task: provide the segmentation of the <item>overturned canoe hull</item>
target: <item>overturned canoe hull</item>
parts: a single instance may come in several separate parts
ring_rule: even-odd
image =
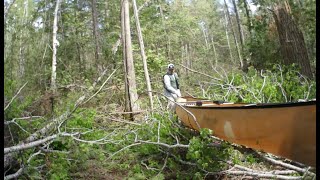
[[[259,105],[241,104],[216,104],[211,101],[201,101],[200,99],[186,98],[186,102],[179,104],[182,106],[176,106],[176,112],[178,116],[185,125],[196,130],[200,128],[208,128],[213,130],[213,135],[218,137],[224,140],[258,150],[266,152],[308,165],[316,167],[316,101],[303,102],[280,104],[263,104]],[[202,103],[191,103],[197,101]]]

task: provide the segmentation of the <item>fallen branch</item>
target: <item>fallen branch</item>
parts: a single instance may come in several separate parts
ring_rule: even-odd
[[[272,163],[273,164],[277,165],[290,169],[297,171],[297,172],[305,174],[306,173],[310,175],[315,176],[315,174],[311,172],[308,171],[308,168],[302,168],[280,161],[267,157],[266,156],[261,154],[262,153],[258,153],[262,158]]]
[[[4,176],[4,180],[6,180],[15,179],[21,175],[22,175],[23,171],[24,171],[24,167],[21,167],[16,173],[8,175],[9,176]]]
[[[117,114],[138,114],[148,111],[146,110],[138,110],[140,111],[126,112],[115,112],[109,113],[110,115]]]
[[[6,148],[4,148],[4,154],[5,154],[18,151],[31,148],[34,147],[35,147],[46,142],[56,138],[58,137],[58,134],[57,134],[50,136],[40,140],[34,141],[30,143],[25,144],[21,144],[14,146]]]
[[[189,148],[189,145],[179,144],[178,143],[173,145],[165,144],[166,143],[157,142],[147,141],[139,140],[136,142],[147,144],[159,145],[165,147],[170,148],[168,149],[177,148]]]
[[[242,171],[238,171],[228,170],[217,174],[237,175],[236,176],[242,175],[246,175],[253,176],[257,178],[271,178],[275,179],[290,180],[301,180],[301,177],[299,176],[288,176],[272,174],[265,172],[254,172]],[[212,173],[215,174],[217,173]]]

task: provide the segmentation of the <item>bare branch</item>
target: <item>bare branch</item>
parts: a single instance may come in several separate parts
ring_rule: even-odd
[[[104,86],[112,76],[118,69],[118,68],[114,70],[111,74],[101,86],[98,91],[89,98],[82,104],[84,104],[91,100],[93,97],[97,95]]]
[[[311,172],[308,172],[308,168],[302,168],[289,164],[285,163],[281,161],[276,160],[266,156],[260,153],[258,153],[262,158],[274,164],[279,165],[286,168],[294,170],[300,173],[306,173],[306,172],[311,175],[314,176],[315,174]]]
[[[53,135],[40,140],[25,144],[21,144],[14,146],[6,148],[4,148],[4,154],[5,154],[17,151],[31,148],[39,145],[44,143],[45,142],[49,141],[58,137],[58,134]]]
[[[107,119],[118,122],[130,124],[134,125],[141,126],[141,124],[129,121],[121,119],[122,120],[118,119],[107,117]]]
[[[270,178],[286,180],[299,180],[302,178],[299,176],[288,176],[272,174],[263,172],[254,172],[242,171],[238,171],[226,170],[228,171],[224,171],[221,173],[218,174],[236,175],[238,176],[241,175],[246,175],[253,176],[257,178]],[[214,174],[216,174],[215,172]]]
[[[171,145],[159,142],[158,144],[158,142],[154,142],[148,141],[138,140],[138,142],[146,144],[151,144],[158,145],[169,148],[169,149],[176,148],[189,148],[189,145],[177,144]]]
[[[181,66],[187,69],[192,72],[197,73],[210,78],[213,79],[220,81],[221,81],[221,79],[208,75],[201,72],[196,71],[185,66],[181,64],[178,64]]]
[[[8,108],[13,101],[24,87],[25,87],[28,82],[26,82],[18,91],[11,100],[6,106],[4,109],[4,111]]]
[[[4,180],[7,180],[14,179],[20,176],[20,174],[21,176],[24,170],[24,169],[22,166],[16,173],[12,174],[9,175],[4,177]]]
[[[141,143],[139,142],[137,143],[135,143],[127,146],[114,153],[110,156],[109,156],[107,160],[111,159],[113,156],[119,153],[124,150],[134,146],[141,145]]]

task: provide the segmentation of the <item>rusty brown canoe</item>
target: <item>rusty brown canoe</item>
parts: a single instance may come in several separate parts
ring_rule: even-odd
[[[176,112],[183,124],[196,130],[200,128],[208,128],[213,130],[213,135],[222,139],[230,142],[266,152],[308,165],[316,168],[316,101],[297,102],[278,104],[271,103],[264,104],[224,103],[215,103],[212,101],[187,97],[183,97],[184,102],[179,103],[180,106],[176,106]]]

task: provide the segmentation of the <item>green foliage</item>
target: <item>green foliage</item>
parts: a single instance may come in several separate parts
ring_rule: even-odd
[[[210,87],[207,92],[207,97],[215,100],[222,100],[232,102],[261,103],[270,102],[274,103],[281,102],[292,102],[297,101],[300,99],[312,99],[316,97],[316,82],[305,77],[300,74],[297,65],[285,66],[275,65],[272,70],[265,70],[259,71],[250,66],[247,74],[241,72],[237,72],[231,73],[222,80],[225,82],[222,82],[223,86],[216,86]]]
[[[191,139],[189,144],[190,146],[188,149],[188,153],[186,154],[186,158],[193,161],[197,164],[200,169],[205,169],[212,172],[220,170],[225,166],[224,160],[227,159],[229,155],[227,150],[225,148],[227,147],[218,148],[210,146],[211,143],[213,143],[213,139],[210,137],[212,133],[212,131],[208,129],[202,129],[200,132],[200,136],[198,137],[194,137]],[[197,179],[197,175],[195,175],[196,180]]]
[[[86,109],[78,108],[75,113],[74,113],[72,118],[67,122],[67,125],[74,128],[92,128],[95,118],[96,113],[94,109]]]
[[[47,160],[50,164],[48,168],[49,169],[47,175],[48,179],[57,180],[67,179],[71,179],[69,175],[70,165],[68,161],[66,161],[67,155],[59,153],[54,153],[56,154],[51,154],[47,155],[49,156]]]
[[[35,93],[31,96],[26,96],[22,95],[25,93],[21,92],[14,98],[14,97],[18,91],[19,87],[17,82],[13,80],[7,80],[6,79],[4,88],[5,104],[6,102],[5,106],[9,104],[12,98],[13,100],[10,105],[6,110],[4,115],[6,120],[10,120],[14,118],[18,118],[21,117],[24,112],[32,103],[38,95],[39,94]]]

